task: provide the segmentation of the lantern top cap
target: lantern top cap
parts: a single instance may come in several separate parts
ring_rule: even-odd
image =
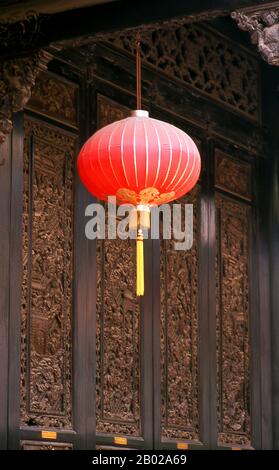
[[[134,117],[144,117],[148,118],[149,116],[149,112],[145,110],[134,110],[132,111],[131,112],[131,116]]]

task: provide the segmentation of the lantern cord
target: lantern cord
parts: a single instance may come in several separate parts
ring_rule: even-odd
[[[144,251],[143,238],[143,234],[141,229],[137,229],[136,250],[136,255],[137,269],[136,290],[136,295],[139,296],[143,296],[144,294]]]
[[[140,37],[138,33],[136,40],[136,88],[137,106],[137,110],[141,110],[141,63],[140,44]]]
[[[139,228],[137,229],[136,250],[137,273],[136,286],[136,292],[137,296],[144,296],[144,249],[143,234],[142,230]],[[137,106],[137,110],[141,110],[141,68],[140,45],[140,40],[139,35],[137,35],[136,48],[136,84]]]

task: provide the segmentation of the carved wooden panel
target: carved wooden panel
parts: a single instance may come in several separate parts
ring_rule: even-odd
[[[57,120],[73,126],[77,126],[77,120],[78,86],[72,83],[64,80],[53,74],[46,72],[39,75],[30,100],[27,106],[28,108]]]
[[[190,250],[176,251],[172,240],[164,240],[161,244],[160,276],[161,284],[161,431],[162,437],[180,439],[199,440],[199,417],[198,350],[199,337],[198,312],[198,254],[199,232],[199,208],[200,190],[198,186],[179,202],[193,204],[194,215],[193,228],[193,245]]]
[[[215,152],[215,186],[226,191],[244,198],[251,201],[251,165],[247,163],[238,161],[232,159],[227,155],[223,152],[217,149]]]
[[[97,432],[119,433],[137,436],[141,435],[140,408],[140,308],[139,301],[135,294],[135,240],[97,240],[97,310],[96,333],[96,423]],[[104,97],[98,96],[98,122],[100,126],[108,124],[116,119],[120,119],[127,116],[127,109]]]
[[[189,24],[172,26],[170,25],[154,31],[149,30],[141,34],[142,56],[146,62],[158,68],[166,74],[180,80],[217,101],[255,120],[260,119],[259,72],[258,60],[245,49],[205,25]],[[113,44],[135,55],[135,39],[133,34],[123,32],[110,40]]]
[[[244,204],[232,201],[217,194],[216,201],[217,214],[216,279],[216,285],[217,357],[218,422],[218,441],[224,444],[249,445],[251,441],[250,396],[250,356],[249,333],[249,226],[250,208]]]
[[[75,138],[58,129],[30,119],[25,119],[24,164],[23,246],[22,315],[21,336],[22,340],[21,357],[21,424],[25,424],[52,427],[71,427],[72,423],[72,362],[71,358],[72,284],[73,220],[73,164],[75,152]]]
[[[49,442],[35,441],[21,441],[21,449],[24,450],[40,450],[38,451],[44,450],[48,451],[49,450],[53,451],[60,450],[73,450],[73,445],[68,443],[61,443],[53,442],[47,441]]]
[[[97,125],[99,129],[109,124],[118,120],[124,119],[130,115],[130,111],[127,107],[123,106],[116,102],[102,95],[98,94],[97,97]]]

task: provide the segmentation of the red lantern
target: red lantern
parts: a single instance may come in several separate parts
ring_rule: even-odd
[[[172,125],[149,117],[148,112],[140,109],[140,65],[139,42],[137,48],[137,110],[132,112],[132,116],[105,126],[90,137],[81,149],[78,159],[78,169],[81,180],[89,191],[98,198],[102,200],[107,200],[108,196],[116,196],[117,204],[134,204],[139,212],[148,212],[150,206],[169,202],[180,197],[191,190],[199,178],[201,163],[199,152],[194,142],[186,133]],[[144,291],[143,256],[143,235],[138,221],[137,252],[137,295],[143,295]]]
[[[108,196],[116,196],[118,205],[127,203],[136,205],[143,212],[147,206],[157,205],[177,199],[192,189],[199,178],[201,163],[198,150],[194,142],[186,133],[170,124],[148,117],[148,111],[137,110],[133,112],[131,117],[115,122],[101,129],[91,136],[81,149],[78,160],[78,169],[81,180],[89,191],[99,199],[107,200]],[[144,291],[143,246],[143,236],[139,228],[137,240],[137,295],[143,295]]]
[[[194,142],[186,133],[170,124],[148,117],[148,111],[137,110],[133,112],[131,117],[115,122],[101,129],[91,136],[81,149],[78,160],[78,167],[80,178],[89,191],[99,199],[106,200],[108,196],[116,196],[118,204],[130,203],[137,205],[154,205],[169,202],[180,197],[191,190],[199,178],[201,164],[198,150]]]

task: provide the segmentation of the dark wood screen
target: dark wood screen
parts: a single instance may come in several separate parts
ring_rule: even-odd
[[[73,405],[73,326],[74,230],[74,198],[75,164],[77,145],[77,85],[65,80],[54,74],[48,73],[40,76],[28,106],[24,120],[23,179],[23,221],[21,339],[20,405],[20,422],[22,429],[22,436],[27,439],[33,436],[43,438],[45,429],[52,430],[49,438],[61,440],[57,433],[74,431]],[[24,440],[21,445],[22,449],[71,449],[73,444],[31,442]]]
[[[97,256],[97,306],[96,339],[96,414],[97,422],[96,429],[98,433],[123,434],[138,436],[142,435],[141,408],[141,402],[140,339],[140,303],[135,294],[135,245],[133,241],[113,240],[98,241]]]
[[[22,303],[21,396],[21,424],[28,425],[72,428],[72,347],[71,343],[72,331],[72,285],[73,269],[72,265],[73,249],[73,167],[75,147],[75,138],[61,131],[43,123],[26,117],[25,121],[24,170],[23,283]]]
[[[161,297],[161,330],[160,334],[161,364],[161,437],[167,439],[199,441],[200,437],[199,362],[199,323],[198,304],[199,276],[198,259],[200,220],[200,189],[198,185],[188,196],[177,202],[184,204],[193,204],[194,219],[193,224],[193,247],[189,250],[176,251],[174,245],[174,240],[166,240],[161,242],[160,271]],[[185,217],[185,210],[182,205],[182,220],[184,225]]]
[[[239,203],[233,202],[227,198],[218,196],[216,200],[217,216],[217,286],[216,310],[217,330],[217,377],[218,399],[218,439],[220,443],[251,445],[250,404],[250,379],[249,300],[250,287],[249,282],[249,209]]]
[[[250,267],[251,247],[251,209],[248,202],[234,200],[226,195],[216,194],[216,323],[217,345],[217,380],[218,402],[218,442],[224,444],[246,445],[250,446],[252,441],[251,428],[251,353],[250,316],[252,314],[250,306],[251,286],[251,271]],[[233,159],[228,155],[218,150],[215,153],[215,178],[216,186],[224,191],[247,201],[251,201],[251,165]]]
[[[212,155],[214,164],[203,168],[200,184],[181,202],[194,204],[194,240],[192,248],[187,251],[175,251],[172,239],[162,241],[156,255],[161,257],[158,270],[151,275],[160,278],[160,321],[153,324],[153,335],[154,347],[160,349],[160,363],[154,361],[154,367],[160,367],[160,373],[154,373],[153,393],[150,388],[150,399],[156,401],[155,389],[160,388],[160,434],[156,442],[159,447],[187,447],[212,446],[211,442],[226,448],[251,447],[253,440],[251,422],[251,349],[250,316],[251,274],[250,270],[251,240],[252,164],[237,158],[234,150],[231,155],[217,148]],[[129,438],[139,435],[145,424],[140,410],[144,403],[144,397],[139,390],[145,363],[140,362],[140,346],[145,341],[140,336],[140,306],[135,298],[133,280],[135,263],[133,243],[124,241],[98,241],[97,268],[98,272],[97,361],[97,432],[110,435],[120,434]],[[214,255],[212,259],[213,291],[210,296],[215,300],[212,309],[201,300],[209,284],[208,274],[203,272],[205,257],[200,258],[200,252],[205,249],[200,230],[211,227],[216,239],[211,250]],[[109,116],[126,116],[126,108],[109,98],[97,95],[98,122],[112,122]],[[203,389],[212,378],[201,372],[202,367],[215,370],[215,381],[204,405],[201,400]],[[216,416],[216,428],[209,428],[207,438],[204,430],[205,408],[212,409]],[[211,146],[202,146],[202,142],[198,141],[204,166],[211,156]],[[201,211],[201,197],[205,208],[208,189],[211,195],[215,215],[208,210]],[[212,315],[210,329],[201,335],[208,315]],[[210,344],[210,356],[206,356],[202,342]],[[120,394],[120,387],[125,390],[125,394]],[[152,303],[146,308],[152,310]]]
[[[189,133],[198,143],[202,159],[202,173],[198,185],[183,201],[194,205],[194,241],[189,251],[175,251],[172,240],[145,241],[145,269],[146,295],[141,301],[135,297],[135,245],[133,241],[109,240],[87,241],[84,234],[86,205],[94,200],[78,181],[75,162],[79,146],[96,129],[126,116],[134,106],[134,75],[131,39],[129,35],[95,47],[93,57],[91,48],[85,46],[72,57],[75,67],[67,62],[53,61],[52,71],[41,75],[24,114],[23,205],[20,390],[14,392],[20,399],[20,416],[12,430],[23,449],[120,448],[261,448],[261,416],[263,403],[259,368],[261,349],[259,312],[258,297],[259,280],[256,273],[260,264],[256,231],[258,221],[257,162],[261,158],[259,142],[260,97],[257,59],[247,51],[210,29],[187,25],[165,34],[143,35],[144,47],[143,103],[153,117],[168,121]],[[177,52],[172,65],[167,59],[169,43],[177,45],[177,37],[184,46],[182,57]],[[178,67],[190,43],[196,46],[187,63]],[[165,70],[158,54],[164,50]]]

